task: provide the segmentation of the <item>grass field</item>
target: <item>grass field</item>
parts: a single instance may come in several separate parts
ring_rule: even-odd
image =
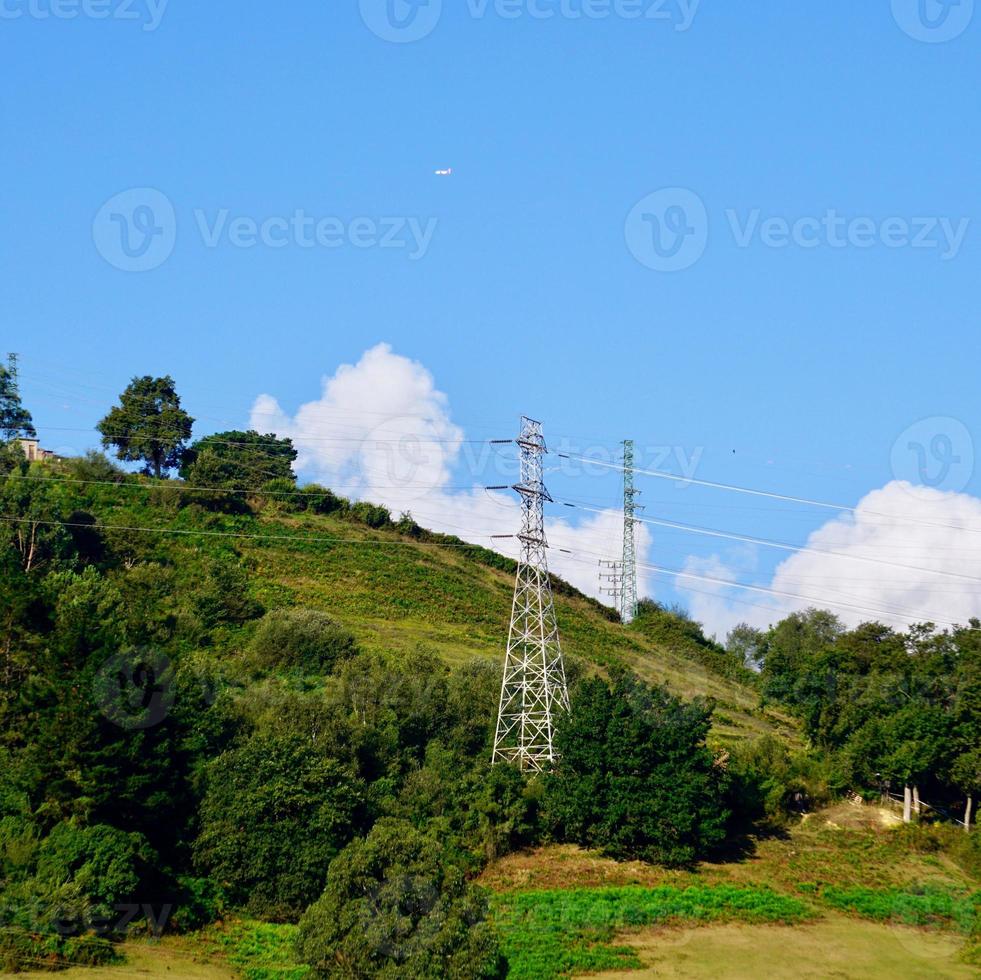
[[[829,980],[893,980],[899,976],[907,980],[967,979],[978,977],[978,970],[959,960],[962,944],[956,937],[903,927],[892,927],[832,915],[824,919],[793,928],[736,924],[699,928],[642,931],[625,940],[642,965],[631,972],[603,972],[604,980],[641,980],[645,978],[668,977],[704,980],[727,978],[738,980]]]
[[[844,804],[811,817],[786,834],[755,841],[742,860],[703,864],[691,871],[668,870],[637,862],[618,863],[572,846],[551,847],[507,857],[487,870],[481,881],[494,892],[514,976],[543,978],[613,970],[602,975],[705,977],[812,976],[816,977],[977,976],[979,972],[961,960],[969,941],[976,942],[981,916],[981,892],[972,876],[943,852],[919,852],[902,831],[889,827],[888,814]]]

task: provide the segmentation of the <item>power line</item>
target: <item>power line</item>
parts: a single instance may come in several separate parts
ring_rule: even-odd
[[[671,569],[642,562],[641,567],[658,574],[672,575],[682,578],[688,578],[730,588],[734,588],[806,602],[817,605],[832,605],[864,613],[873,612],[877,614],[887,613],[912,622],[923,622],[922,616],[894,612],[837,600],[828,600],[786,591],[736,582],[724,579]],[[931,616],[932,622],[958,629],[961,624]]]
[[[638,522],[719,538],[768,547],[795,553],[812,554],[868,563],[953,578],[974,583],[981,584],[981,578],[950,571],[913,566],[868,556],[856,555],[805,546],[795,546],[780,542],[691,525],[649,518],[633,518]],[[601,509],[575,504],[575,508],[598,513],[605,513]]]
[[[377,539],[351,539],[302,535],[262,534],[255,533],[148,527],[132,525],[44,520],[36,520],[0,514],[0,521],[17,524],[31,524],[39,526],[59,526],[69,528],[169,535],[180,537],[199,537],[265,541],[294,545],[315,544],[342,545],[369,547],[400,547],[464,549],[485,547],[471,542],[422,542],[410,540],[384,541]],[[794,593],[672,569],[641,562],[638,566],[656,573],[703,581],[717,585],[798,600],[819,606],[831,605],[873,615],[892,615],[910,622],[924,622],[924,616]],[[572,560],[579,563],[593,565],[596,559],[604,557],[597,553],[580,550],[560,549]],[[939,617],[929,616],[930,621],[955,628],[969,628]],[[471,531],[466,532],[474,537],[494,540],[502,535],[479,535]]]
[[[319,537],[303,535],[282,535],[224,531],[212,531],[192,529],[157,528],[129,525],[48,520],[39,520],[0,514],[0,521],[39,526],[58,526],[77,529],[151,533],[180,536],[193,536],[295,542],[301,544],[321,544],[390,547],[433,547],[465,549],[483,546],[467,542],[423,542],[412,540],[384,541],[376,539],[348,539],[333,537]]]
[[[240,487],[211,487],[190,485],[173,481],[146,484],[123,481],[104,481],[54,477],[39,477],[28,474],[7,474],[6,479],[22,480],[40,483],[45,483],[96,486],[143,491],[166,490],[178,492],[242,494],[252,496],[323,497],[325,493],[334,489],[364,489],[364,483],[342,484],[331,483],[331,487],[326,487],[319,491],[302,490],[286,491],[273,491]],[[372,484],[370,489],[391,489],[429,487],[429,483],[417,484],[401,482],[387,486]],[[464,485],[439,487],[445,490],[464,490],[476,491],[486,489],[480,486],[468,484]]]
[[[860,509],[848,505],[825,502],[767,491],[670,474],[662,471],[634,468],[633,473],[687,485],[693,485],[729,491],[815,507],[856,514]],[[921,526],[943,528],[981,534],[981,528],[935,523],[914,518],[861,509],[862,513],[885,518],[890,521],[915,524]],[[560,457],[582,461],[602,468],[623,471],[623,465],[603,462],[573,453],[558,453]]]

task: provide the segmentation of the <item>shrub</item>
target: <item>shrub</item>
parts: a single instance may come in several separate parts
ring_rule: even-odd
[[[487,920],[488,906],[484,893],[467,882],[461,869],[445,859],[439,842],[402,821],[378,822],[366,839],[353,842],[331,864],[324,893],[302,918],[297,946],[300,959],[311,966],[316,977],[356,978],[365,977],[468,980],[503,978],[506,974],[506,963],[499,949],[497,936]]]
[[[121,962],[122,958],[111,943],[107,940],[91,936],[65,938],[54,935],[42,935],[18,929],[2,929],[0,933],[0,972],[18,973],[23,970],[44,970],[59,971],[74,965],[86,967],[107,966]]]
[[[331,490],[316,484],[310,484],[303,487],[302,491],[303,495],[301,499],[306,509],[314,513],[324,515],[347,512],[351,506],[349,501],[337,495]]]
[[[733,811],[747,824],[763,819],[779,824],[793,816],[830,802],[827,760],[812,753],[791,753],[787,746],[770,734],[747,742],[733,746],[728,767],[730,776],[729,799]]]
[[[262,669],[298,669],[307,674],[331,672],[338,663],[351,659],[359,652],[354,636],[324,612],[305,608],[291,608],[272,611],[263,618],[253,640],[251,650],[255,664]]]
[[[387,508],[362,501],[354,504],[350,509],[350,515],[353,519],[374,529],[386,528],[391,522],[391,515]]]
[[[306,499],[297,494],[295,482],[291,479],[285,478],[276,478],[263,483],[261,487],[261,493],[263,497],[263,505],[272,509],[282,512],[298,512],[304,509]]]

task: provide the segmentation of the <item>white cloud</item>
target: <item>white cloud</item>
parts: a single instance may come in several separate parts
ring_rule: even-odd
[[[356,365],[343,365],[331,376],[323,379],[320,399],[302,405],[292,417],[267,393],[256,398],[249,423],[255,430],[291,437],[299,453],[296,469],[308,478],[325,483],[344,496],[383,504],[396,515],[409,510],[421,525],[518,557],[517,540],[491,540],[492,535],[513,535],[520,526],[520,509],[514,493],[483,490],[487,483],[506,485],[518,480],[513,456],[485,443],[465,444],[463,431],[451,421],[447,396],[437,389],[432,374],[421,364],[393,352],[388,344],[380,344],[366,352]],[[587,594],[598,596],[600,557],[616,557],[621,550],[623,514],[617,509],[591,515],[580,524],[549,518],[546,523],[550,569]],[[638,556],[644,561],[651,542],[647,527],[640,526],[637,535]],[[452,473],[466,470],[466,489],[451,487]],[[647,582],[642,577],[639,594],[646,594]]]
[[[971,617],[981,615],[981,582],[952,576],[981,579],[981,535],[963,528],[981,529],[981,499],[966,494],[945,492],[894,481],[862,498],[855,512],[833,519],[811,534],[805,546],[813,550],[792,555],[779,565],[766,588],[816,600],[782,598],[679,577],[675,586],[689,597],[691,614],[705,624],[707,631],[723,639],[732,626],[744,621],[764,628],[792,611],[815,605],[831,608],[849,626],[874,619],[903,629],[913,621],[966,623]],[[717,556],[707,562],[692,560],[684,567],[687,572],[718,579],[736,579],[737,573]]]

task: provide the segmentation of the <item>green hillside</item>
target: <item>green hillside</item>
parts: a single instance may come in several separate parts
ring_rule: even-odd
[[[191,594],[209,574],[209,564],[216,556],[237,561],[246,573],[245,588],[266,609],[295,605],[326,611],[350,630],[365,651],[396,654],[424,646],[453,666],[477,658],[502,658],[513,590],[514,563],[493,552],[407,524],[389,523],[376,529],[365,524],[357,508],[336,515],[294,511],[309,502],[301,494],[251,498],[255,509],[232,515],[204,508],[198,494],[183,491],[179,484],[159,485],[139,477],[127,477],[125,483],[103,486],[96,481],[52,484],[49,489],[71,497],[72,507],[96,522],[114,549],[131,550],[133,563],[151,555],[156,563],[165,555],[176,584]],[[609,609],[556,578],[555,599],[564,652],[588,670],[602,670],[616,664],[627,666],[648,682],[662,683],[677,695],[711,697],[717,704],[714,732],[719,739],[731,741],[767,732],[793,738],[796,730],[788,715],[776,710],[759,711],[759,695],[738,679],[739,670],[723,652],[701,638],[696,626],[665,613],[657,625],[641,620],[626,629]],[[232,631],[223,638],[230,648],[246,638]],[[59,479],[49,466],[44,475]]]

